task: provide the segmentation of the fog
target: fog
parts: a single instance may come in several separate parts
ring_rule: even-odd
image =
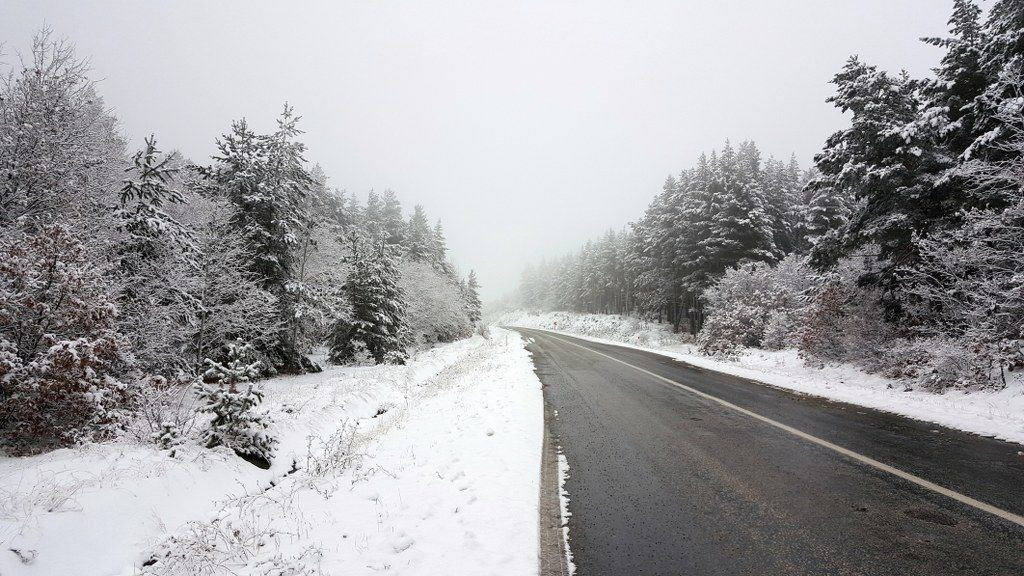
[[[765,153],[787,158],[792,152],[806,166],[829,133],[842,125],[842,116],[824,101],[830,93],[829,79],[852,53],[891,71],[903,68],[920,77],[936,64],[941,52],[913,38],[944,34],[950,3],[931,0],[786,1],[538,2],[321,2],[317,3],[191,2],[4,2],[0,26],[6,64],[15,63],[35,30],[46,24],[76,44],[80,55],[90,57],[103,96],[119,117],[134,146],[153,132],[165,148],[177,148],[201,164],[214,152],[214,139],[240,116],[268,130],[286,100],[301,114],[309,160],[322,164],[333,186],[364,196],[370,190],[395,189],[407,211],[416,203],[444,223],[453,259],[462,270],[476,269],[487,299],[512,291],[523,264],[567,252],[610,227],[618,228],[639,216],[666,176],[690,165],[701,151],[720,146],[726,140],[755,139]]]

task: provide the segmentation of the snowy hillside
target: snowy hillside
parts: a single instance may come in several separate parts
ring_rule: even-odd
[[[941,393],[907,389],[904,384],[878,375],[868,374],[850,365],[835,363],[820,367],[810,366],[792,349],[776,351],[749,348],[734,359],[719,359],[700,354],[686,335],[672,334],[670,325],[653,323],[616,315],[582,314],[555,312],[538,314],[521,312],[507,313],[496,321],[496,325],[540,328],[585,337],[592,340],[623,344],[657,351],[694,365],[760,381],[777,387],[900,414],[979,434],[1024,443],[1024,380],[1018,378],[1010,381],[1006,388],[999,390],[980,390],[971,392],[952,390]]]
[[[153,446],[122,442],[59,450],[33,457],[0,459],[0,574],[66,575],[155,574],[448,574],[457,560],[460,574],[528,574],[536,572],[538,474],[542,431],[542,398],[529,356],[517,334],[495,329],[489,338],[478,336],[421,353],[405,366],[330,368],[323,373],[266,380],[266,397],[281,443],[272,467],[263,471],[222,448],[211,451],[185,444],[173,458]]]

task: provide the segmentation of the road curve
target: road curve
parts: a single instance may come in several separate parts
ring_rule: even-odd
[[[873,410],[784,391],[744,379],[690,366],[659,354],[534,330],[515,328],[528,338],[548,408],[556,414],[549,431],[560,445],[573,471],[565,486],[570,496],[570,541],[578,576],[754,574],[935,575],[1024,575],[1024,527],[1012,519],[1024,516],[1024,446],[985,438]],[[1004,513],[1004,518],[968,504],[972,500]],[[930,484],[953,492],[961,501],[929,488]]]

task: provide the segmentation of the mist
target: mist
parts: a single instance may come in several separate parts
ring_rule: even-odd
[[[721,146],[726,141],[756,140],[764,152],[786,160],[792,153],[807,167],[829,133],[843,125],[842,115],[824,100],[833,92],[828,82],[852,53],[882,68],[922,76],[938,62],[942,52],[915,39],[945,34],[948,3],[925,0],[836,2],[549,2],[483,3],[457,2],[309,2],[300,7],[271,2],[7,2],[0,25],[5,64],[15,64],[34,31],[46,25],[75,44],[80,55],[89,57],[100,91],[135,148],[151,133],[201,164],[209,162],[215,138],[229,130],[229,120],[244,117],[267,131],[286,100],[301,115],[308,160],[322,165],[332,185],[365,198],[368,191],[394,189],[407,212],[423,203],[430,218],[443,221],[452,258],[462,272],[477,271],[486,300],[513,290],[524,264],[571,251],[586,239],[639,217],[668,174],[692,165],[700,152]]]

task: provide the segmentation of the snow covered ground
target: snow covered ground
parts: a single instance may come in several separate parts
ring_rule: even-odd
[[[496,325],[541,328],[583,337],[591,340],[622,344],[660,352],[690,364],[763,382],[773,386],[891,412],[983,435],[1024,444],[1024,379],[1016,378],[1002,391],[950,391],[938,394],[922,390],[909,390],[900,382],[864,372],[850,365],[835,364],[818,367],[806,365],[795,350],[771,351],[750,348],[735,360],[714,359],[700,354],[686,336],[671,334],[671,326],[612,315],[595,315],[558,312],[538,314],[515,312],[504,315],[496,321]]]
[[[537,572],[539,474],[543,417],[541,389],[519,335],[495,328],[489,339],[479,336],[418,354],[407,366],[328,368],[324,373],[267,380],[265,406],[271,410],[281,442],[272,467],[263,471],[228,452],[183,446],[174,459],[153,447],[126,441],[58,451],[30,458],[0,458],[0,575],[254,574],[281,576],[305,574],[532,574]]]

